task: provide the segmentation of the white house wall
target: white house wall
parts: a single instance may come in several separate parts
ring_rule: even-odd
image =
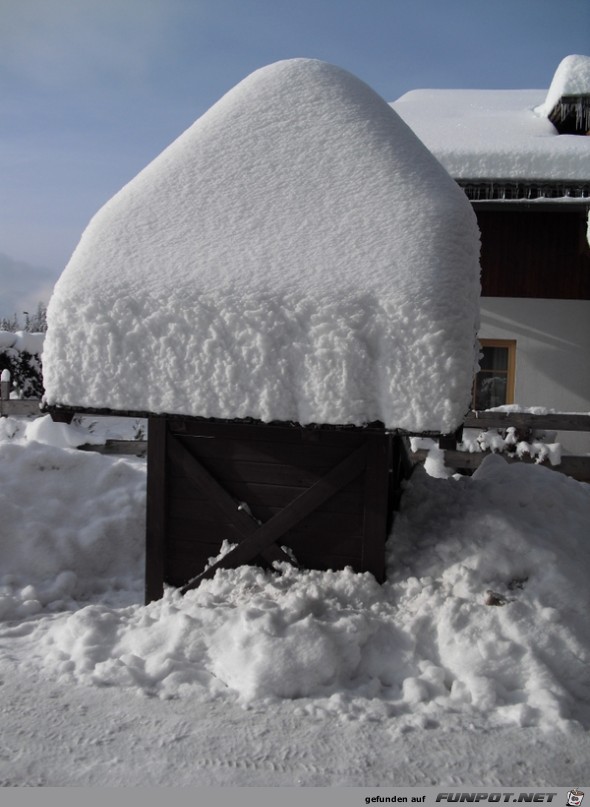
[[[590,412],[590,301],[483,297],[481,301],[481,324],[479,335],[480,339],[516,339],[516,363],[514,403],[525,407],[540,406],[564,412]],[[562,432],[558,438],[565,450],[573,453],[590,452],[590,432],[584,435]]]

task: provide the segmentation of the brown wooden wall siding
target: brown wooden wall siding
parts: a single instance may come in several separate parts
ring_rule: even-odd
[[[238,544],[241,537],[237,527],[211,496],[196,484],[170,450],[170,440],[177,440],[224,489],[236,503],[246,502],[253,516],[261,522],[267,522],[363,444],[368,448],[364,471],[286,532],[276,544],[292,549],[301,567],[325,570],[350,566],[357,571],[371,571],[379,581],[384,579],[385,541],[390,526],[394,481],[401,464],[392,437],[382,429],[321,429],[255,424],[212,422],[189,418],[152,418],[149,425],[146,596],[147,601],[161,596],[162,581],[179,588],[204,570],[209,558],[217,555],[224,540]],[[259,556],[256,561],[266,565]]]
[[[515,205],[503,210],[479,210],[475,207],[481,234],[482,296],[570,299],[590,299],[590,248],[586,238],[587,212],[579,209],[565,212],[519,210]]]

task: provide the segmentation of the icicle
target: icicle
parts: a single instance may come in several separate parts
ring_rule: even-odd
[[[561,134],[586,134],[590,129],[590,95],[582,95],[578,96],[563,97],[559,100],[551,111],[548,116],[551,121]],[[563,127],[564,122],[575,117],[575,123],[573,131],[569,122],[566,127]]]
[[[581,183],[549,182],[541,183],[534,181],[515,182],[486,180],[478,182],[457,180],[470,201],[477,201],[500,200],[504,201],[515,200],[558,199],[562,198],[583,199],[590,198],[590,182]]]

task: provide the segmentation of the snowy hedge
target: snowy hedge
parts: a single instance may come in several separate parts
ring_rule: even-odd
[[[11,384],[11,395],[18,398],[41,398],[43,393],[43,383],[41,358],[45,333],[31,333],[24,331],[13,332],[0,330],[0,373],[7,369],[10,374]]]

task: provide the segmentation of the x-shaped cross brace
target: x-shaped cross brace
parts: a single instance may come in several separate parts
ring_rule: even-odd
[[[179,440],[169,435],[168,449],[173,460],[180,465],[190,479],[207,493],[236,529],[241,537],[240,542],[220,559],[190,580],[180,589],[183,594],[199,585],[202,580],[212,577],[219,568],[234,568],[252,561],[256,556],[261,555],[269,562],[282,561],[294,562],[276,543],[278,539],[340,490],[360,475],[366,466],[367,446],[363,444],[280,511],[263,524],[259,524],[210,474]]]

